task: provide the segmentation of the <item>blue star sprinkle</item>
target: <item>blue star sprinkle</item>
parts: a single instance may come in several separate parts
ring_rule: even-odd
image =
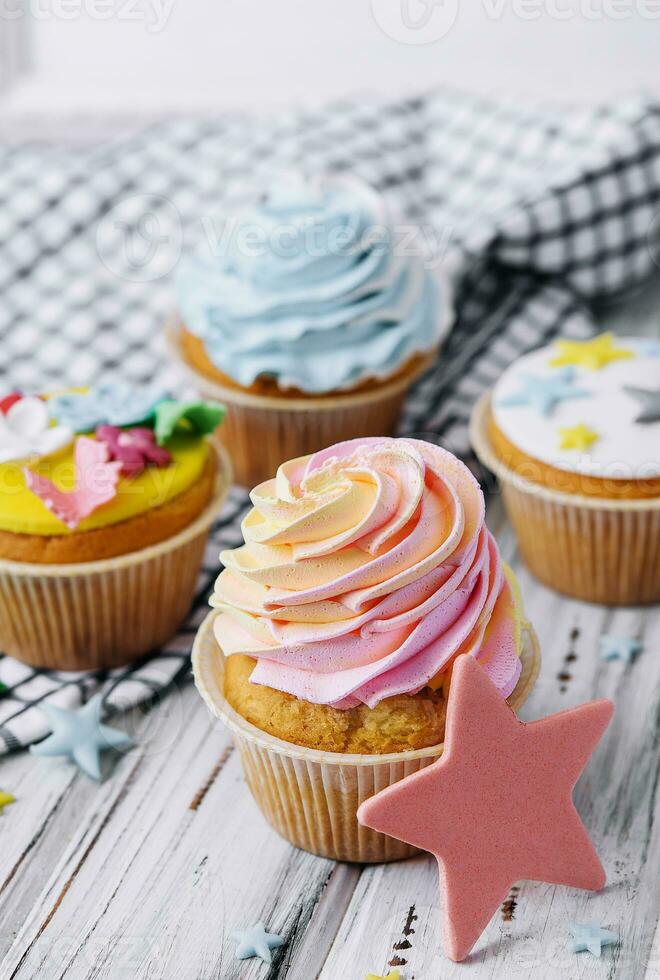
[[[164,391],[154,386],[137,389],[125,384],[97,386],[84,393],[70,393],[54,396],[48,403],[51,417],[77,432],[89,432],[101,425],[127,426],[142,423],[154,417],[156,405],[166,397]]]
[[[45,757],[66,757],[73,761],[89,777],[97,780],[101,779],[100,756],[102,752],[112,749],[120,750],[132,747],[134,743],[128,735],[101,723],[103,707],[102,695],[97,695],[77,711],[71,711],[46,703],[40,704],[40,710],[46,715],[52,730],[52,734],[40,743],[31,747],[31,752],[35,755]]]
[[[575,372],[573,368],[569,367],[554,373],[551,377],[541,377],[529,374],[521,375],[521,387],[519,391],[509,396],[499,399],[498,404],[506,407],[529,406],[544,416],[549,416],[557,404],[568,399],[587,397],[591,394],[588,390],[574,386],[575,378]]]
[[[574,923],[569,923],[569,929],[573,938],[569,945],[570,952],[577,953],[587,951],[597,957],[601,956],[602,948],[615,943],[619,941],[619,936],[615,933],[602,928],[598,923],[593,922],[588,924]]]
[[[650,339],[643,341],[640,345],[640,352],[642,356],[651,357],[660,357],[660,340],[656,339]]]
[[[608,661],[620,660],[628,664],[632,662],[636,656],[642,649],[642,645],[637,639],[625,636],[610,634],[605,634],[600,637],[599,643],[601,660]]]
[[[232,937],[237,944],[236,957],[241,960],[255,957],[259,957],[269,965],[272,961],[271,950],[281,947],[284,943],[284,939],[278,935],[266,933],[263,922],[259,922],[247,930],[238,930],[232,933]]]

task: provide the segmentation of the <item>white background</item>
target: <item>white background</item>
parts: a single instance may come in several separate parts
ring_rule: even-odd
[[[444,37],[423,45],[390,38],[377,21],[402,26],[400,3],[410,3],[410,16],[424,18],[424,0],[23,0],[33,4],[33,13],[10,21],[0,19],[5,44],[24,45],[23,73],[4,96],[4,109],[19,112],[63,111],[146,112],[193,109],[201,111],[317,101],[356,92],[403,93],[446,83],[490,93],[505,92],[568,100],[594,101],[643,87],[660,92],[660,0],[461,0],[436,0],[429,23],[437,33],[456,14],[455,23]],[[172,4],[165,26],[155,32],[156,4]],[[97,3],[103,19],[89,15],[90,5]],[[3,0],[13,10],[22,0]]]

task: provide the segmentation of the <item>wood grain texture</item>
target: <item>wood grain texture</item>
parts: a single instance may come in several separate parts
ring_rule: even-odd
[[[110,780],[96,786],[67,765],[17,754],[0,762],[0,785],[19,799],[0,819],[0,980],[315,980],[354,980],[398,966],[403,980],[511,978],[653,980],[660,977],[660,792],[660,607],[612,610],[567,599],[545,589],[520,566],[513,537],[497,497],[491,502],[488,519],[504,553],[520,576],[527,611],[540,636],[544,662],[538,683],[522,714],[529,720],[595,697],[612,697],[617,707],[615,718],[578,786],[575,800],[607,868],[609,885],[598,895],[533,882],[515,886],[465,965],[451,964],[442,954],[437,868],[425,857],[386,866],[337,865],[291,848],[266,825],[245,787],[237,754],[223,728],[214,725],[192,686],[182,688],[149,713],[138,711],[116,723],[131,730],[140,746],[122,758]],[[257,960],[237,962],[230,932],[260,920],[287,939],[269,967]],[[568,922],[593,920],[621,934],[621,945],[606,948],[601,959],[567,952]],[[638,636],[645,647],[633,665],[601,662],[597,647],[602,631]],[[638,297],[636,308],[650,315],[657,307]]]

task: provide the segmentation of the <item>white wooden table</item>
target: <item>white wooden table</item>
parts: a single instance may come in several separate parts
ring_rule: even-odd
[[[496,498],[490,505],[489,522],[505,555],[519,574],[528,614],[539,634],[544,658],[540,678],[522,717],[532,719],[595,697],[611,697],[617,705],[615,718],[579,784],[575,800],[606,866],[609,884],[599,895],[529,882],[514,888],[465,965],[454,965],[442,955],[437,874],[432,860],[423,857],[389,866],[361,867],[335,864],[294,849],[269,829],[248,792],[228,733],[211,719],[192,686],[185,686],[148,713],[123,720],[140,744],[118,764],[112,778],[97,786],[69,766],[20,754],[0,760],[0,785],[19,799],[0,819],[0,980],[225,980],[259,978],[297,980],[361,980],[368,973],[384,974],[398,964],[403,980],[449,980],[453,978],[660,978],[660,805],[660,608],[611,610],[566,599],[542,587],[520,566],[511,532]],[[287,939],[270,968],[258,960],[236,961],[230,932],[260,920]],[[621,944],[605,949],[601,958],[567,952],[569,921],[594,921],[621,934]],[[644,326],[660,334],[659,289],[645,292],[610,321],[632,333]],[[639,637],[645,647],[633,665],[600,661],[596,644],[603,631]]]

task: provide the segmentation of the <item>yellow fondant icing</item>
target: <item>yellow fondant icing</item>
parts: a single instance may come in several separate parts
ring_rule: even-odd
[[[203,472],[209,449],[205,437],[180,434],[169,440],[166,447],[172,456],[172,463],[164,468],[148,467],[136,478],[120,478],[117,496],[110,502],[103,505],[72,531],[53,515],[41,500],[26,487],[22,464],[8,463],[0,464],[0,530],[12,532],[46,536],[71,534],[119,523],[166,503],[193,485]],[[74,462],[74,442],[59,453],[29,465],[31,469],[48,477],[63,490],[73,490],[75,473]]]

